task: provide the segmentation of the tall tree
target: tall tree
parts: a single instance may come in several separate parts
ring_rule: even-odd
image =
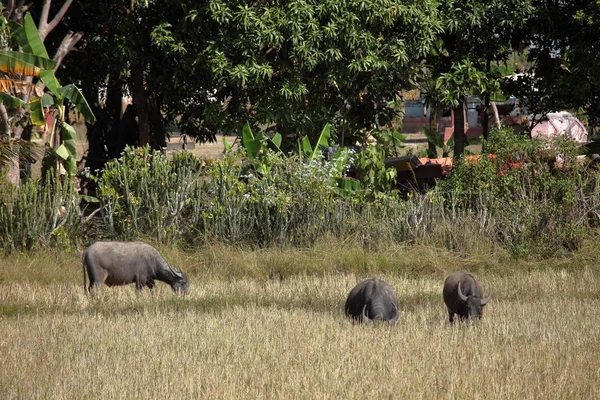
[[[87,33],[84,49],[68,63],[72,77],[86,83],[83,88],[107,87],[106,102],[97,106],[109,107],[113,97],[110,92],[131,92],[140,126],[137,143],[149,142],[155,145],[164,141],[164,123],[174,121],[182,132],[200,141],[213,140],[217,132],[237,132],[247,119],[254,125],[271,125],[287,136],[289,142],[304,133],[318,134],[325,122],[333,122],[339,131],[342,126],[350,133],[385,121],[391,112],[385,105],[403,88],[407,86],[442,29],[439,13],[433,0],[421,2],[391,0],[351,1],[316,0],[270,1],[211,0],[204,2],[156,0],[142,3],[100,1],[80,9],[83,17],[68,21]],[[116,113],[110,111],[104,113],[111,127],[119,124]],[[90,71],[97,72],[92,79]]]
[[[439,3],[440,13],[444,19],[444,30],[437,50],[429,59],[429,72],[432,78],[438,80],[437,85],[429,85],[430,98],[442,100],[442,105],[452,107],[455,115],[455,142],[454,155],[459,156],[463,153],[466,140],[464,129],[465,96],[470,95],[480,96],[484,102],[485,116],[489,107],[492,94],[499,90],[501,77],[494,65],[505,62],[520,42],[524,34],[532,10],[532,0],[478,0],[472,1],[446,0]],[[487,136],[487,119],[483,118],[484,136]]]
[[[440,17],[434,2],[378,1],[290,1],[258,2],[252,7],[237,1],[209,1],[206,8],[198,12],[212,27],[197,35],[210,35],[208,45],[203,51],[212,74],[218,81],[216,98],[229,100],[226,107],[213,106],[207,120],[218,121],[227,116],[230,122],[228,129],[235,129],[241,119],[248,119],[259,124],[276,124],[279,131],[290,139],[306,133],[317,134],[324,123],[330,121],[339,129],[345,129],[350,135],[360,129],[371,127],[389,117],[386,105],[402,89],[410,86],[410,80],[417,74],[420,61],[427,55],[441,30]]]
[[[558,111],[562,109],[581,110],[588,119],[591,127],[600,125],[600,78],[598,74],[600,67],[600,14],[600,2],[579,0],[570,1],[554,0],[534,0],[535,11],[529,22],[528,41],[530,58],[534,63],[534,67],[519,79],[510,85],[513,92],[520,96],[533,113],[542,119],[548,111]]]

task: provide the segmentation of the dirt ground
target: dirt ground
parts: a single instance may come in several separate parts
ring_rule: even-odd
[[[237,137],[229,136],[216,135],[217,141],[213,143],[195,144],[195,148],[188,150],[198,157],[206,159],[217,159],[222,157],[224,150],[223,137],[231,145],[233,145]]]
[[[208,159],[217,159],[221,158],[224,152],[223,138],[225,138],[230,145],[233,145],[237,137],[231,136],[216,135],[216,142],[212,143],[195,144],[193,149],[186,150],[201,158]],[[427,149],[427,143],[424,135],[416,133],[414,134],[406,134],[407,138],[405,146],[400,152],[404,154],[410,152],[415,153]],[[85,125],[81,124],[75,124],[75,128],[77,132],[77,153],[79,162],[85,156],[88,149],[88,144],[85,129]],[[180,142],[180,137],[173,137],[167,143],[176,144]],[[45,142],[43,140],[39,140],[40,145]],[[176,150],[168,150],[171,152]]]

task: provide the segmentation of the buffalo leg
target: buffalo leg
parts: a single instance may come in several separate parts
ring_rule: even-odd
[[[449,320],[450,324],[453,324],[454,322],[454,312],[450,311],[448,311],[449,315]]]
[[[103,271],[98,268],[88,267],[86,269],[89,280],[88,292],[97,291],[97,287],[98,288],[103,285],[107,277],[107,272]]]
[[[136,286],[136,291],[138,292],[142,290],[144,286],[144,285],[141,281],[139,275],[136,275],[136,282],[135,280]]]

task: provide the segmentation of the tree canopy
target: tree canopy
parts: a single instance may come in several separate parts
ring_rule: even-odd
[[[90,128],[90,157],[113,158],[127,144],[150,144],[157,147],[164,144],[166,132],[173,127],[199,141],[212,141],[217,133],[239,133],[246,121],[255,127],[276,129],[283,137],[282,147],[294,147],[297,139],[308,134],[313,140],[327,122],[332,123],[332,137],[347,143],[361,129],[371,130],[388,123],[398,110],[390,106],[403,90],[419,86],[437,90],[430,95],[443,105],[457,107],[465,95],[481,96],[486,105],[499,86],[501,71],[493,66],[504,63],[512,53],[527,46],[535,69],[537,101],[540,109],[580,108],[594,123],[600,114],[597,96],[599,85],[594,73],[598,60],[597,52],[599,7],[597,2],[528,0],[458,1],[354,0],[343,2],[331,0],[268,1],[214,0],[199,3],[187,0],[111,1],[76,2],[49,40],[57,48],[61,35],[69,31],[85,32],[77,52],[70,55],[59,72],[61,81],[79,84],[98,118],[96,126]],[[133,105],[123,114],[121,96],[132,96]],[[563,89],[577,85],[577,91]]]
[[[530,46],[530,56],[534,64],[528,75],[514,90],[517,95],[524,99],[534,112],[543,116],[544,112],[566,109],[580,110],[582,116],[587,117],[592,128],[600,123],[600,79],[598,72],[600,65],[600,1],[581,1],[535,0],[534,5],[534,12],[528,22],[527,39]]]

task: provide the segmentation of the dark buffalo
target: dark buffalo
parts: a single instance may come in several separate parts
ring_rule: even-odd
[[[114,286],[135,283],[137,291],[146,286],[153,289],[156,280],[162,281],[170,285],[174,292],[186,294],[189,290],[189,283],[188,276],[181,270],[176,270],[172,268],[155,248],[148,244],[141,242],[96,242],[87,248],[83,253],[84,289],[86,285],[86,270],[90,281],[88,290],[103,284]]]
[[[482,308],[489,302],[492,296],[491,290],[487,297],[483,298],[483,290],[480,283],[476,280],[474,276],[463,271],[455,271],[445,279],[443,290],[443,298],[448,310],[450,323],[454,323],[454,314],[456,314],[462,319],[472,318],[477,319],[481,318],[483,314]]]
[[[345,311],[347,315],[352,317],[355,321],[362,322],[367,322],[386,321],[390,324],[395,324],[399,318],[398,300],[395,290],[388,284],[376,278],[372,278],[364,281],[358,284],[350,291],[345,304]]]

